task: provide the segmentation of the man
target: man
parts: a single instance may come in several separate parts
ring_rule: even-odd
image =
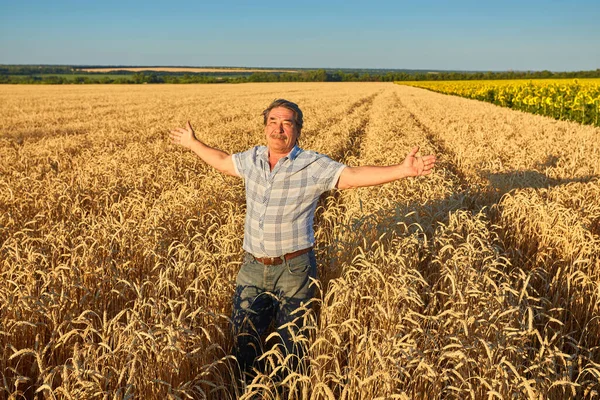
[[[273,318],[286,351],[302,358],[302,348],[295,348],[294,336],[303,329],[303,319],[299,312],[312,298],[315,291],[310,278],[316,278],[316,261],[313,249],[314,241],[313,219],[318,199],[323,192],[336,188],[345,189],[383,184],[406,177],[428,175],[436,163],[435,156],[416,157],[419,147],[414,147],[401,164],[389,166],[372,166],[348,167],[321,154],[301,149],[298,144],[303,122],[303,113],[296,104],[283,99],[276,99],[263,113],[267,146],[257,146],[244,152],[231,155],[206,145],[197,139],[189,122],[186,127],[173,130],[170,135],[173,142],[191,150],[207,163],[223,173],[244,178],[247,206],[243,248],[245,252],[244,261],[236,280],[232,318],[235,352],[242,371],[250,372],[253,364],[261,352],[261,338],[268,328]]]

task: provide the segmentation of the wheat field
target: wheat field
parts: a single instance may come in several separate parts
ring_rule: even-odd
[[[292,84],[91,86],[2,86],[0,104],[0,398],[13,399],[284,399],[600,399],[600,129],[502,108],[489,104],[389,83],[296,83]],[[286,355],[271,349],[265,353],[266,368],[247,386],[237,381],[229,318],[237,270],[241,263],[245,197],[242,179],[220,175],[188,151],[169,144],[168,132],[190,120],[202,142],[234,153],[264,142],[261,111],[279,96],[298,103],[306,115],[300,146],[323,153],[349,165],[400,163],[412,146],[421,145],[421,154],[437,154],[439,164],[432,175],[371,188],[327,193],[320,201],[315,223],[320,280],[310,338],[296,338],[306,344],[308,372],[295,371]]]

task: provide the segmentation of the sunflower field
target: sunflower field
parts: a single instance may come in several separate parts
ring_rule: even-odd
[[[489,80],[467,81],[428,81],[396,82],[400,84],[409,85],[428,89],[436,92],[485,101],[501,106],[563,120],[568,120],[600,126],[600,79],[563,79],[541,80]]]

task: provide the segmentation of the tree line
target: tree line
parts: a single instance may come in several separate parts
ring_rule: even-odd
[[[0,83],[11,84],[153,84],[167,83],[174,84],[199,83],[235,83],[258,82],[382,82],[405,81],[484,80],[529,79],[592,78],[600,78],[600,70],[569,72],[533,71],[472,72],[466,71],[438,71],[434,72],[412,71],[358,70],[328,70],[324,69],[310,70],[301,70],[297,72],[271,72],[233,73],[221,72],[201,73],[159,72],[143,72],[117,71],[105,74],[91,72],[75,71],[73,67],[67,66],[0,66]]]

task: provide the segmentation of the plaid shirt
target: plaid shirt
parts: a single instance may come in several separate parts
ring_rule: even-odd
[[[257,146],[244,152],[233,154],[234,167],[237,173],[245,182],[247,209],[246,213],[243,249],[258,257],[275,257],[313,246],[315,241],[313,225],[314,215],[318,200],[322,193],[334,188],[345,165],[332,160],[328,157],[313,151],[304,151],[296,145],[287,156],[279,160],[271,172],[268,159],[268,151],[266,146]]]

